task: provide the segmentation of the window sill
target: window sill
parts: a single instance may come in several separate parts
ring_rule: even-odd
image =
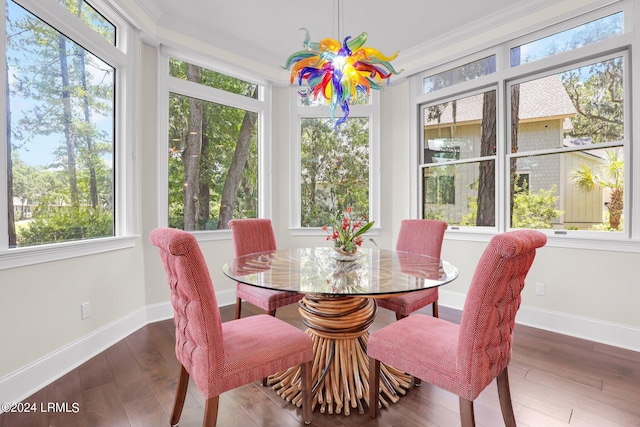
[[[603,232],[601,236],[588,236],[584,234],[580,235],[569,232],[565,235],[560,235],[556,234],[552,231],[538,230],[547,233],[548,241],[546,246],[551,247],[592,250],[635,253],[640,253],[640,241],[628,238],[625,236],[610,236],[606,238],[607,233]],[[468,230],[454,230],[448,229],[445,234],[445,239],[451,240],[466,241],[487,242],[497,233],[494,230],[485,232],[475,232]]]
[[[0,254],[0,270],[7,269],[60,260],[101,253],[134,247],[136,241],[141,236],[123,236],[121,237],[114,237],[62,243],[21,248],[11,249]]]
[[[194,235],[199,242],[213,241],[228,240],[232,239],[231,229],[224,229],[222,230],[214,230],[190,231],[190,233]]]

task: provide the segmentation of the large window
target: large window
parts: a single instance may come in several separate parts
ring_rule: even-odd
[[[624,85],[625,56],[615,55],[550,75],[511,84],[510,110],[517,119],[512,129],[509,159],[510,192],[512,212],[510,226],[516,228],[539,228],[622,232],[624,228],[624,127],[625,94]],[[517,175],[528,173],[528,193],[518,192]]]
[[[292,186],[294,193],[291,202],[292,228],[317,229],[329,224],[343,211],[350,207],[358,215],[374,221],[378,220],[378,174],[373,172],[378,162],[378,133],[377,116],[379,95],[375,92],[369,97],[363,97],[353,106],[346,122],[337,127],[329,117],[329,107],[322,102],[306,102],[307,98],[300,98],[297,93],[292,93],[295,98],[291,102],[298,111],[298,120],[296,129],[292,136],[292,140],[297,141],[292,157],[296,159],[297,170],[293,176],[294,182]]]
[[[116,95],[125,93],[117,78],[127,66],[126,47],[119,45],[116,31],[122,20],[104,7],[111,17],[98,12],[97,8],[84,1],[28,0],[7,0],[5,7],[5,43],[4,47],[6,67],[5,95],[6,159],[1,169],[7,178],[5,218],[8,218],[2,240],[8,249],[125,235],[127,222],[122,202],[124,194],[116,194],[117,181],[126,174],[116,175],[115,161],[116,146],[126,151],[124,141],[118,142],[118,137],[125,134],[124,123],[117,125]],[[127,108],[127,101],[122,101],[118,105]]]
[[[350,207],[359,214],[369,216],[369,119],[361,117],[350,117],[338,129],[334,129],[334,124],[329,118],[303,118],[301,124],[301,226],[306,227],[320,227],[330,224],[336,213]]]
[[[168,155],[167,159],[168,191],[168,226],[192,231],[228,229],[228,221],[234,218],[254,218],[260,216],[259,144],[261,136],[261,119],[265,104],[261,97],[261,86],[253,82],[186,61],[168,56],[169,95],[168,100]]]
[[[566,23],[555,32],[546,29],[541,36],[532,35],[494,48],[496,58],[491,64],[502,65],[494,71],[486,62],[492,55],[485,50],[481,60],[473,61],[458,60],[459,66],[440,66],[445,72],[427,72],[416,78],[421,121],[419,169],[420,209],[422,217],[443,219],[456,229],[465,227],[523,228],[548,229],[555,235],[596,236],[607,238],[630,236],[628,196],[624,190],[630,167],[630,80],[628,42],[624,40],[624,11],[609,10],[589,19],[579,18],[573,26]]]

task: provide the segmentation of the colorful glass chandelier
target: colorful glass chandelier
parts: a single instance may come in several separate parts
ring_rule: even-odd
[[[386,79],[388,85],[390,76],[398,73],[389,62],[397,57],[398,51],[388,58],[375,48],[364,47],[367,37],[366,31],[354,38],[347,36],[342,43],[332,38],[325,38],[318,42],[311,42],[309,31],[305,28],[300,28],[307,33],[303,45],[304,49],[289,56],[284,68],[291,70],[290,83],[297,82],[300,87],[306,82],[306,89],[299,92],[302,97],[311,96],[314,100],[323,99],[330,107],[330,116],[336,128],[347,120],[349,113],[349,106],[356,102],[358,91],[369,96],[371,89],[382,90],[381,82]],[[336,120],[335,113],[337,106],[343,111],[343,117]]]

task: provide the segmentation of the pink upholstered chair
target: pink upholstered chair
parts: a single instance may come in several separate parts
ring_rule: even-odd
[[[180,230],[168,228],[157,228],[150,233],[150,241],[159,248],[171,292],[176,334],[176,356],[182,365],[170,425],[176,426],[181,416],[190,375],[206,399],[203,427],[216,426],[219,396],[224,392],[294,366],[301,365],[302,409],[305,425],[311,422],[311,361],[313,357],[312,339],[302,331],[272,316],[260,315],[222,323],[213,287],[206,264],[195,237],[191,234]]]
[[[276,242],[270,219],[236,219],[229,221],[228,225],[232,232],[236,257],[256,252],[276,250]],[[240,283],[236,284],[236,319],[241,318],[241,304],[243,299],[268,312],[270,316],[275,316],[276,309],[299,301],[304,296],[297,293],[264,289]]]
[[[511,359],[513,334],[516,313],[519,307],[526,276],[535,257],[536,249],[546,244],[546,237],[543,233],[532,230],[517,230],[494,236],[482,255],[472,279],[463,310],[460,325],[429,316],[417,314],[402,319],[371,334],[368,344],[370,376],[370,391],[369,402],[378,402],[380,361],[458,395],[462,427],[475,426],[473,402],[476,398],[496,377],[500,404],[505,424],[510,427],[516,425],[510,394],[507,367]],[[378,405],[370,405],[370,414],[374,419],[379,412]]]
[[[444,234],[448,226],[446,222],[437,220],[413,219],[402,220],[396,247],[396,251],[402,251],[440,258]],[[432,312],[434,317],[438,317],[438,288],[433,288],[420,291],[410,292],[389,298],[377,300],[378,306],[394,311],[398,320],[432,303]]]

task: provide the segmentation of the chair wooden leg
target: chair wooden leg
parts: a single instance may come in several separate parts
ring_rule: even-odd
[[[380,361],[370,357],[369,362],[369,411],[371,418],[376,418],[379,412],[379,406],[378,408],[379,399],[380,365]]]
[[[475,419],[474,414],[473,401],[468,400],[461,397],[459,397],[459,401],[461,424],[462,427],[475,427]]]
[[[217,422],[217,418],[219,401],[219,396],[215,396],[210,398],[206,400],[204,418],[203,423],[203,427],[215,427]]]
[[[302,364],[301,367],[301,375],[302,397],[302,404],[303,420],[305,424],[310,424],[312,416],[312,391],[311,389],[313,384],[312,377],[312,360]]]
[[[497,382],[499,399],[502,413],[505,424],[506,427],[516,427],[516,422],[511,399],[510,392],[507,367],[506,366],[497,378]]]
[[[235,319],[239,319],[241,315],[241,305],[242,301],[240,298],[236,298],[236,306],[235,315]]]
[[[395,314],[396,318],[396,320],[400,320],[405,317],[406,317],[406,316],[396,312]]]
[[[262,386],[266,387],[267,385],[268,387],[268,377],[264,377],[262,380]],[[275,317],[276,311],[276,309],[273,310],[269,311],[268,310],[267,314],[273,317]]]
[[[435,300],[432,304],[432,313],[433,317],[439,318],[438,306],[438,302],[436,301]]]
[[[178,381],[174,403],[173,409],[170,422],[171,422],[171,426],[177,426],[183,409],[184,404],[188,386],[189,374],[182,365]]]

